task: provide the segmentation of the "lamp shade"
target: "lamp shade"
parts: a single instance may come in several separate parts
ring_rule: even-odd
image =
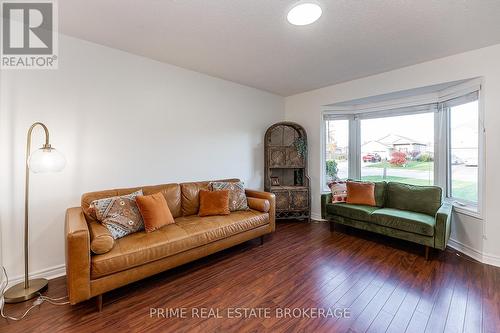
[[[35,173],[41,173],[56,172],[60,171],[64,168],[66,164],[66,160],[64,156],[58,151],[54,148],[50,147],[44,147],[39,149],[38,149],[31,154],[28,161],[28,166],[31,171]]]

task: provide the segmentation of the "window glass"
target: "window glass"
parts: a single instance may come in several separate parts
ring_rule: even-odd
[[[456,199],[470,202],[477,203],[478,199],[478,173],[479,139],[478,126],[479,122],[478,101],[474,101],[461,105],[450,107],[450,143],[449,156],[451,175],[450,183],[451,187],[449,195]]]
[[[418,185],[432,185],[434,181],[434,114],[430,113],[417,114],[361,120],[360,128],[361,132],[361,176],[363,180],[370,181],[394,181]]]
[[[347,179],[348,177],[349,134],[349,120],[325,120],[325,163],[326,161],[325,170],[325,179],[327,184],[334,180]]]

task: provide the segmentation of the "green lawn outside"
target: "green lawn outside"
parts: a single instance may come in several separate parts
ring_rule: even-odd
[[[478,200],[478,190],[476,184],[472,182],[462,181],[454,181],[453,184],[452,192],[454,198],[462,199],[467,200],[473,202],[477,202]]]
[[[466,200],[473,202],[477,202],[478,194],[477,188],[476,184],[472,182],[462,181],[454,181],[453,196],[454,198]],[[385,181],[392,181],[410,184],[415,185],[431,185],[428,180],[422,179],[409,178],[392,176],[387,176]],[[374,182],[383,180],[382,176],[363,176],[362,180]]]
[[[382,176],[364,176],[363,175],[362,180],[373,182],[385,180],[386,181],[392,181],[410,184],[415,185],[422,185],[424,186],[433,185],[432,182],[430,184],[429,180],[423,179],[408,178],[404,177],[391,176],[387,176],[384,180]]]
[[[416,170],[424,171],[433,170],[434,166],[434,162],[430,162],[408,161],[406,165],[407,166],[399,166],[393,165],[386,161],[382,162],[364,165],[364,167],[381,168],[395,169]]]

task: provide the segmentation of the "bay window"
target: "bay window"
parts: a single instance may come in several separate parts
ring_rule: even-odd
[[[325,192],[330,181],[349,178],[370,181],[394,181],[418,185],[437,185],[443,188],[445,196],[454,202],[455,206],[476,214],[480,214],[481,172],[483,166],[481,162],[482,132],[479,92],[481,84],[476,80],[467,84],[423,96],[380,102],[369,104],[354,103],[352,108],[345,107],[348,103],[342,103],[342,109],[333,111],[327,110],[323,112],[322,159],[323,170],[322,183]]]

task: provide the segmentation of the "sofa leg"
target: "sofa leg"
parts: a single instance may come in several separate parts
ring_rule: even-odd
[[[264,236],[262,236],[264,235],[260,236],[260,245],[262,246],[264,243]]]
[[[330,231],[332,232],[336,231],[333,229],[335,229],[335,225],[333,221],[331,221],[329,222],[330,226]]]
[[[429,258],[429,253],[430,249],[429,246],[425,246],[425,258],[428,262]]]
[[[103,303],[103,295],[101,294],[97,296],[96,297],[96,304],[98,312],[101,312],[102,311]]]

